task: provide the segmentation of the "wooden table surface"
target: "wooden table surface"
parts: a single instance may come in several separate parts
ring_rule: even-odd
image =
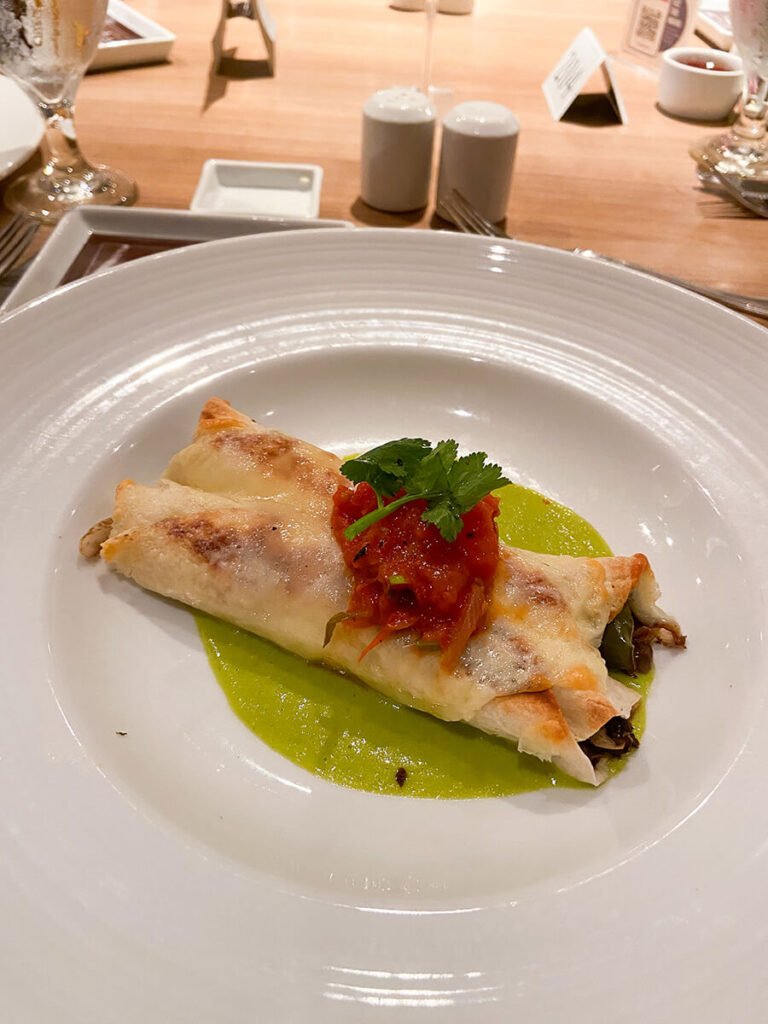
[[[617,64],[617,75],[628,113],[629,124],[553,123],[541,92],[541,82],[579,30],[589,24],[608,51],[619,49],[627,0],[589,0],[582,6],[567,0],[543,0],[532,6],[516,0],[478,0],[470,17],[439,16],[436,24],[433,82],[452,91],[448,103],[488,98],[508,105],[520,117],[521,133],[507,223],[509,232],[519,239],[560,247],[582,246],[701,282],[768,296],[768,222],[741,217],[727,202],[700,190],[687,151],[690,141],[714,129],[665,117],[655,106],[656,77],[628,62]],[[360,105],[374,90],[394,84],[418,84],[421,72],[425,15],[395,11],[380,0],[268,0],[279,31],[275,77],[224,77],[216,73],[213,43],[221,18],[221,0],[132,0],[134,7],[176,33],[171,63],[88,75],[78,94],[77,121],[82,148],[91,159],[118,166],[138,180],[141,205],[183,208],[190,202],[203,162],[209,157],[319,163],[325,171],[320,216],[368,224],[428,228],[432,211],[403,217],[376,213],[359,201]],[[227,21],[223,46],[237,60],[259,59],[265,54],[257,25],[240,18]]]

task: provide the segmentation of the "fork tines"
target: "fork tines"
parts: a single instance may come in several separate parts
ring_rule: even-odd
[[[492,237],[506,237],[502,231],[480,214],[458,190],[452,189],[438,201],[437,213],[445,213],[447,219],[454,223],[458,228],[466,233],[482,235]]]
[[[27,247],[32,238],[40,226],[18,212],[5,226],[0,233],[0,278],[11,269]]]

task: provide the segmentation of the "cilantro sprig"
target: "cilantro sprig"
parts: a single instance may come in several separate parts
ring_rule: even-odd
[[[403,438],[377,447],[343,464],[340,471],[353,483],[368,482],[377,494],[378,507],[345,529],[346,540],[353,540],[369,527],[408,503],[417,500],[426,500],[428,506],[420,518],[434,524],[445,539],[453,542],[462,528],[462,516],[494,489],[509,483],[499,466],[486,461],[487,455],[481,451],[458,458],[458,443],[451,439],[433,445],[421,438]],[[387,504],[382,503],[384,498],[392,497],[402,490],[406,493]]]

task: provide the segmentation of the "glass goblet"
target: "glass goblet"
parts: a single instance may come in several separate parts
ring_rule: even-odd
[[[42,142],[43,168],[16,179],[4,192],[5,206],[46,223],[54,223],[69,209],[83,204],[126,205],[135,202],[137,191],[134,182],[118,171],[86,161],[78,146],[74,126],[74,102],[77,89],[96,51],[106,14],[107,0],[0,0],[0,69],[16,81],[38,106],[46,123]]]
[[[432,82],[435,25],[438,11],[441,7],[438,0],[424,0],[424,7],[426,15],[426,27],[421,90],[435,106],[440,114],[447,112],[453,93],[451,88],[443,86],[436,86]]]
[[[699,175],[707,180],[707,163],[716,167],[720,173],[756,178],[768,178],[768,139],[766,135],[766,120],[768,92],[768,0],[730,0],[729,4],[734,40],[744,66],[744,86],[740,112],[737,120],[729,131],[703,139],[691,146],[690,154],[703,165]]]

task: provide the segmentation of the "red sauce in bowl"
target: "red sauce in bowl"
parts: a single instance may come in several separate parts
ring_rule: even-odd
[[[674,56],[674,62],[702,70],[721,72],[732,72],[737,69],[722,62],[718,62],[716,58],[705,58],[697,56]]]

